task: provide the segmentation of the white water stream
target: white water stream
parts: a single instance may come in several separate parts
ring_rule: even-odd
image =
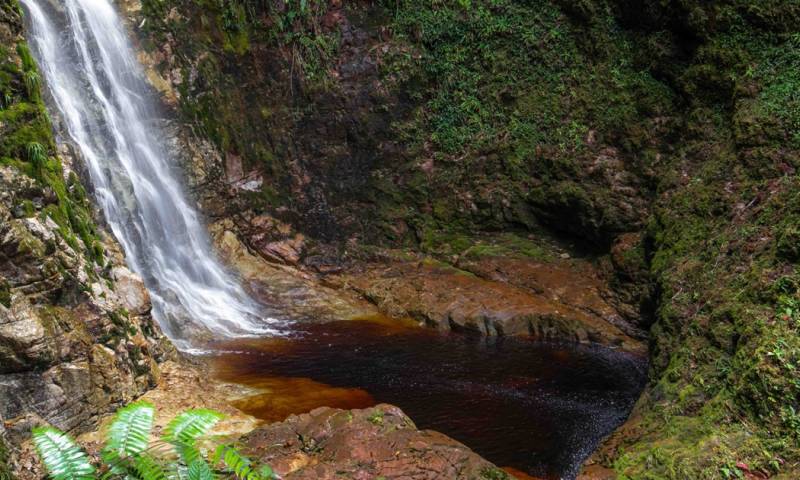
[[[154,315],[167,335],[181,348],[190,348],[189,330],[199,327],[216,336],[234,336],[271,333],[274,320],[262,318],[258,307],[243,290],[238,281],[216,260],[208,234],[195,208],[190,204],[174,170],[176,161],[166,148],[160,125],[162,120],[120,18],[109,0],[22,0],[27,16],[28,38],[58,113],[72,142],[78,147],[88,167],[96,198],[115,236],[123,246],[130,267],[142,276],[151,294]]]

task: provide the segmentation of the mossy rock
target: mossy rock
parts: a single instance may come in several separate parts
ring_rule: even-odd
[[[800,222],[786,225],[780,233],[777,242],[777,254],[784,260],[794,263],[800,261]]]

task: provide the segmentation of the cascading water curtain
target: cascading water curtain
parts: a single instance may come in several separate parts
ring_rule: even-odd
[[[155,317],[167,335],[181,348],[188,349],[198,328],[206,336],[233,336],[276,333],[274,319],[262,319],[258,307],[243,290],[238,282],[216,259],[206,230],[197,212],[189,203],[172,167],[174,163],[158,126],[161,122],[151,90],[146,83],[120,18],[108,0],[65,0],[62,8],[44,0],[21,0],[27,12],[30,41],[57,110],[71,139],[78,147],[88,167],[96,197],[114,234],[123,246],[130,266],[143,277],[151,294]]]

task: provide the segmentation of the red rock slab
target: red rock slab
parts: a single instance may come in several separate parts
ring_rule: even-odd
[[[277,473],[287,480],[370,479],[400,480],[469,479],[511,479],[507,473],[480,457],[462,444],[442,434],[432,431],[420,431],[400,409],[391,405],[381,404],[371,408],[360,410],[342,410],[323,407],[306,414],[292,416],[283,422],[260,427],[244,438],[244,453],[258,462],[270,464]]]
[[[536,275],[539,279],[540,291],[530,288],[531,280],[519,286],[509,281],[487,278],[451,267],[423,262],[408,262],[386,265],[373,265],[361,272],[348,275],[345,281],[347,285],[374,303],[381,310],[394,317],[412,317],[436,328],[469,331],[489,335],[528,335],[547,340],[570,341],[585,343],[595,343],[643,354],[646,348],[642,341],[627,334],[615,323],[619,320],[612,308],[602,300],[590,276],[573,276],[546,265],[525,269],[529,276]]]

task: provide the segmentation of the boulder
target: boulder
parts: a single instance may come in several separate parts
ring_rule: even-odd
[[[119,298],[121,306],[132,314],[139,315],[147,314],[151,310],[150,298],[149,294],[140,276],[132,272],[127,268],[123,266],[117,266],[112,271],[112,277],[115,283],[115,290]]]
[[[244,452],[257,462],[270,464],[277,473],[287,480],[331,480],[345,477],[355,479],[410,479],[422,480],[445,479],[451,480],[468,479],[509,479],[509,475],[473,452],[462,444],[440,433],[418,430],[412,421],[398,408],[384,403],[374,407],[360,410],[343,410],[323,407],[306,414],[290,416],[286,421],[260,427],[243,438]]]

